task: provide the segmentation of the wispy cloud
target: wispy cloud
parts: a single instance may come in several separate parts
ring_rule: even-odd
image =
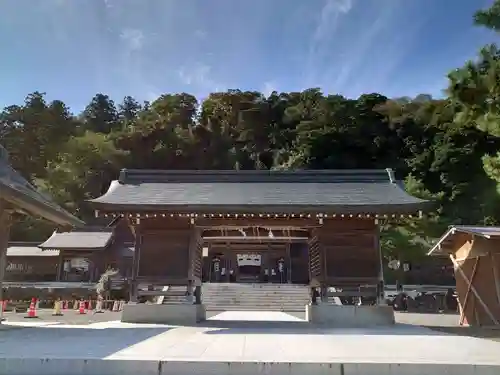
[[[319,12],[316,25],[311,34],[306,77],[303,87],[321,87],[326,91],[341,92],[349,96],[355,96],[359,93],[372,89],[376,91],[378,87],[387,87],[395,71],[407,55],[414,47],[414,43],[428,17],[417,3],[410,3],[393,0],[364,1],[358,0],[327,0]]]
[[[338,19],[342,14],[346,14],[352,9],[353,5],[353,0],[326,0],[320,12],[319,19],[313,34],[312,41],[313,46],[318,43],[322,41],[326,36],[331,36],[332,31],[334,31],[338,24]]]
[[[334,83],[334,87],[344,87],[347,82],[351,77],[351,74],[359,68],[361,64],[368,61],[368,53],[373,45],[381,43],[382,41],[380,34],[384,27],[390,24],[389,20],[393,16],[398,5],[399,2],[391,1],[388,6],[381,7],[379,12],[374,19],[372,23],[366,26],[364,33],[361,34],[358,39],[353,41],[351,49],[350,47],[344,56],[342,66],[339,73],[335,72],[337,77]]]
[[[324,45],[334,37],[342,16],[347,15],[353,7],[354,3],[354,0],[325,0],[325,1],[317,17],[317,22],[313,31],[309,45],[309,49],[306,64],[306,72],[304,85],[307,87],[316,85],[317,74],[316,65],[320,58],[321,60],[322,50],[329,47]]]
[[[195,30],[194,34],[195,38],[200,39],[205,39],[207,36],[207,32],[203,30],[199,29],[197,30]]]
[[[127,28],[121,31],[120,37],[126,44],[127,48],[131,51],[137,51],[142,49],[144,43],[145,37],[143,31],[139,29]]]
[[[201,62],[198,62],[192,65],[183,65],[178,71],[178,77],[183,84],[189,86],[196,91],[204,94],[213,91],[220,91],[226,88],[226,85],[220,82],[215,79],[213,70],[211,66]]]

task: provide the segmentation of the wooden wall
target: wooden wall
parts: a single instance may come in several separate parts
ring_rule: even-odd
[[[57,273],[59,261],[59,257],[36,257],[38,256],[30,257],[21,257],[9,256],[7,259],[7,265],[5,273],[5,281],[24,281],[28,282],[47,281],[55,281]]]
[[[356,219],[325,219],[321,225],[316,219],[316,226],[310,219],[304,219],[304,228],[309,228],[311,232],[311,238],[309,242],[309,275],[319,281],[333,284],[338,280],[358,278],[367,282],[378,281],[380,271],[379,242],[378,226],[373,219]],[[141,245],[138,278],[144,277],[186,279],[201,278],[202,268],[202,246],[199,222],[192,224],[189,218],[150,218],[141,220],[139,228],[141,239]],[[214,219],[213,225],[235,225],[234,220],[227,219],[218,221]],[[280,225],[273,219],[260,219],[258,225]],[[212,220],[203,219],[203,226],[208,226]],[[253,251],[249,248],[256,245],[242,244],[249,247],[244,251]],[[217,244],[212,244],[212,252],[217,250]],[[297,222],[299,228],[301,222]],[[235,244],[235,249],[239,246]]]
[[[364,219],[345,219],[335,220],[325,220],[323,226],[317,229],[319,242],[324,255],[324,271],[326,280],[334,281],[346,278],[377,279],[380,271],[379,240],[378,226],[374,220]]]
[[[471,248],[467,251],[469,258],[462,260],[457,260],[459,267],[455,269],[456,286],[460,304],[465,318],[465,323],[474,326],[485,326],[498,325],[500,322],[500,252],[500,241],[491,239],[486,247],[482,239],[476,243],[476,238]],[[484,254],[487,248],[496,252],[490,251],[485,255],[474,257],[470,256],[474,253],[477,254]],[[477,296],[469,286],[471,284],[476,289]],[[459,248],[457,257],[464,252]],[[477,245],[478,249],[474,249]]]
[[[166,218],[164,219],[143,219],[140,224],[139,231],[135,233],[141,236],[140,255],[138,269],[138,277],[148,277],[162,279],[187,279],[190,258],[189,253],[191,235],[194,228],[187,219]]]

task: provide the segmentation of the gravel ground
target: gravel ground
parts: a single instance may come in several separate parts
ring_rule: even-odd
[[[72,310],[63,310],[63,316],[52,316],[53,311],[50,309],[40,309],[36,312],[39,318],[35,319],[25,319],[26,313],[22,313],[4,312],[4,318],[8,321],[18,321],[16,322],[25,321],[56,322],[71,325],[82,325],[100,322],[121,320],[120,319],[121,312],[114,312],[106,311],[103,313],[95,314],[91,312],[83,315],[78,314],[78,311]]]

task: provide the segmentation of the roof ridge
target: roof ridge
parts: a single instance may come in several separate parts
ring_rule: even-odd
[[[164,183],[168,182],[177,183],[217,182],[222,183],[234,183],[251,182],[255,183],[276,182],[291,183],[289,182],[302,183],[353,182],[386,182],[395,183],[394,173],[392,169],[389,168],[385,169],[333,169],[311,170],[159,170],[137,169],[122,169],[118,181],[122,184],[149,183]]]

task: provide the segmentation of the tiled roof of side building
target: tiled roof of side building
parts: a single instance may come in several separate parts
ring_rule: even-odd
[[[85,223],[62,208],[49,198],[40,192],[17,172],[11,166],[9,162],[7,153],[4,148],[0,144],[0,191],[1,197],[19,209],[33,215],[42,217],[59,225],[70,226],[81,226]]]
[[[44,249],[77,250],[102,250],[109,246],[113,239],[113,227],[85,227],[69,232],[55,232],[44,242],[37,247]]]
[[[349,213],[412,213],[426,208],[429,202],[409,195],[395,178],[391,169],[385,170],[316,170],[294,171],[180,171],[148,170],[122,170],[119,180],[113,181],[104,195],[90,201],[97,210],[163,211],[219,212],[274,212],[278,213],[290,211],[312,212],[320,209],[324,212]]]
[[[43,250],[38,247],[38,242],[9,242],[7,249],[7,257],[50,257],[59,256],[59,250]]]

